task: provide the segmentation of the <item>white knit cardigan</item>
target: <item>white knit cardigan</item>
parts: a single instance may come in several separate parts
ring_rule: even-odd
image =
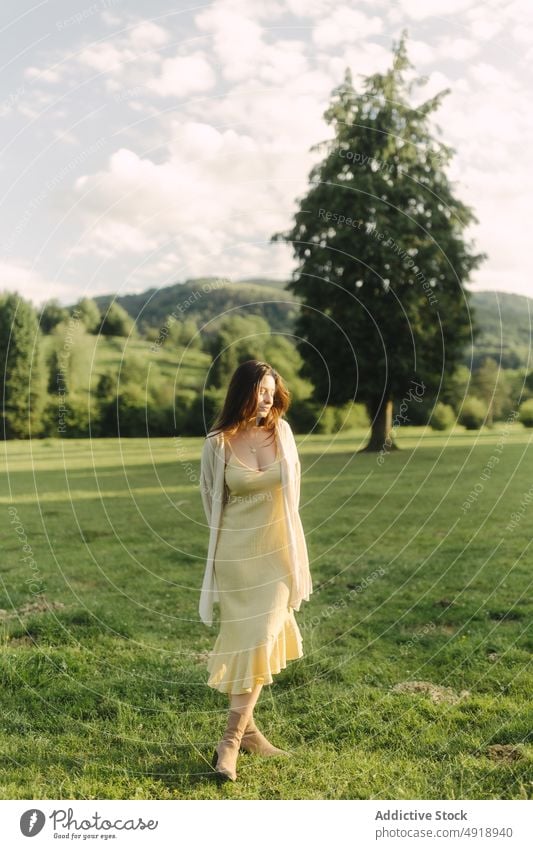
[[[281,453],[281,481],[292,579],[289,606],[299,611],[302,599],[307,601],[313,590],[306,543],[299,512],[301,467],[294,436],[288,422],[281,418],[276,425],[276,433]],[[220,602],[213,565],[215,550],[225,502],[225,452],[223,434],[206,435],[201,457],[200,482],[201,497],[210,531],[207,558],[199,602],[199,613],[204,624],[211,626],[213,619],[213,604]]]

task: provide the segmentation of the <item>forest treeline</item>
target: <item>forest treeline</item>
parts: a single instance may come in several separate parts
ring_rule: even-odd
[[[204,435],[221,404],[227,383],[238,362],[255,357],[269,362],[282,373],[292,392],[288,417],[296,432],[331,433],[369,426],[366,407],[356,400],[337,406],[313,402],[311,383],[300,376],[302,361],[294,342],[292,326],[297,310],[293,297],[274,281],[232,283],[226,280],[207,279],[178,284],[162,290],[119,298],[84,298],[68,308],[51,299],[40,310],[14,292],[0,295],[0,361],[2,377],[2,438],[81,437]],[[521,297],[487,292],[471,296],[479,331],[478,338],[439,394],[427,393],[409,404],[407,413],[401,410],[402,398],[396,403],[395,414],[403,424],[429,425],[437,431],[452,427],[456,421],[471,429],[516,417],[527,427],[533,427],[533,374],[525,359],[528,312]]]

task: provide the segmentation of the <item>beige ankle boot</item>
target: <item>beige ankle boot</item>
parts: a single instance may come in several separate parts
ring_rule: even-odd
[[[265,756],[290,755],[290,753],[276,747],[269,742],[259,730],[255,724],[253,717],[251,717],[248,722],[240,744],[241,748],[248,752]]]
[[[218,778],[235,781],[237,777],[236,770],[236,764],[242,737],[248,721],[248,716],[238,711],[230,710],[227,725],[224,734],[213,755],[212,763]]]

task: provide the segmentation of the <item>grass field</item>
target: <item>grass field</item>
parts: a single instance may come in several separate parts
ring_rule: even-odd
[[[533,799],[533,710],[531,569],[533,504],[531,434],[519,425],[500,425],[480,433],[435,434],[403,427],[397,438],[402,450],[389,454],[379,466],[375,455],[355,454],[364,434],[297,437],[303,468],[301,514],[309,549],[315,592],[297,615],[304,642],[305,657],[288,665],[263,692],[256,711],[257,722],[273,742],[294,752],[291,759],[238,758],[239,781],[218,787],[211,777],[210,758],[225,724],[227,699],[206,686],[206,656],[218,632],[198,621],[197,608],[208,539],[198,486],[201,439],[5,442],[7,482],[2,488],[3,567],[0,602],[2,698],[1,798],[140,799],[218,798],[455,799]]]

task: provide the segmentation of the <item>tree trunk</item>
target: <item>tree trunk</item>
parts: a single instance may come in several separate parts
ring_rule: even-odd
[[[381,452],[383,455],[392,450],[398,450],[397,445],[393,441],[391,433],[392,429],[392,422],[393,402],[391,398],[385,398],[367,403],[367,407],[371,421],[372,430],[370,439],[366,447],[360,450],[364,452]]]

